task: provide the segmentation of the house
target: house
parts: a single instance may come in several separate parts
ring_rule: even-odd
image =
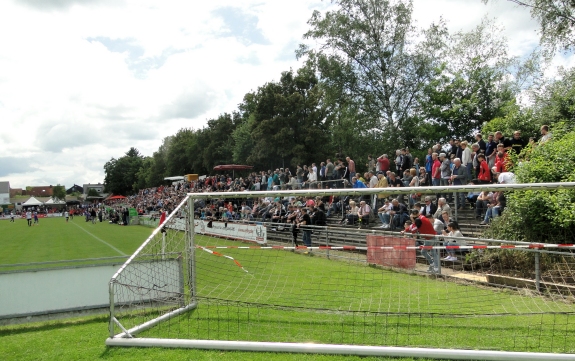
[[[74,184],[74,186],[66,190],[66,194],[70,194],[76,192],[80,193],[80,194],[84,193],[84,188],[76,184]]]
[[[54,186],[51,185],[47,186],[41,186],[27,187],[26,191],[26,195],[36,197],[49,197],[53,196],[53,187]]]
[[[104,191],[104,185],[102,184],[83,184],[83,192],[81,192],[85,195],[87,195],[89,191],[89,189],[93,189],[100,194],[102,194]]]

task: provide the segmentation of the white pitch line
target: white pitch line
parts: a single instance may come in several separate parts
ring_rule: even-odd
[[[117,248],[113,246],[105,241],[96,236],[82,227],[73,222],[69,222],[71,223],[78,227],[91,236],[102,243],[108,246],[123,256],[127,256],[128,255],[124,253]]]

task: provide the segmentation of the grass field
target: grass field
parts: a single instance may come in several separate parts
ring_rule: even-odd
[[[151,233],[152,229],[138,226],[132,226],[124,227],[110,224],[106,222],[93,224],[85,221],[83,217],[76,217],[67,223],[64,218],[48,218],[39,220],[39,224],[29,227],[25,219],[19,219],[12,223],[7,220],[0,221],[0,246],[2,250],[0,254],[0,265],[41,262],[107,257],[126,256],[131,255]]]
[[[142,336],[170,337],[177,338],[269,340],[275,341],[399,345],[423,345],[435,347],[482,349],[525,350],[536,352],[575,352],[569,341],[575,334],[575,323],[569,315],[540,313],[569,310],[569,305],[561,305],[542,298],[535,298],[410,274],[384,271],[354,262],[341,262],[282,251],[264,254],[258,251],[226,250],[226,254],[241,260],[248,273],[243,272],[227,259],[198,251],[198,287],[204,302],[195,311],[145,332]],[[195,350],[106,348],[104,341],[108,335],[108,319],[104,315],[68,320],[0,327],[0,360],[150,360],[154,359],[193,360],[381,360],[388,359],[339,356],[205,351]],[[39,226],[28,227],[25,221],[0,221],[0,264],[8,264],[129,255],[151,234],[152,229],[138,226],[124,227],[102,223],[93,225],[77,218],[67,224],[63,219],[42,219]],[[364,313],[313,312],[313,309],[338,309],[357,309]],[[235,243],[199,236],[197,240],[207,245],[217,241],[219,245]],[[481,306],[483,313],[498,313],[498,317],[482,317],[472,313]],[[253,301],[255,305],[246,305],[245,301]],[[284,309],[268,305],[292,307]],[[344,276],[345,282],[335,280]]]
[[[65,360],[113,360],[124,361],[167,360],[175,361],[194,360],[235,361],[251,360],[258,361],[373,361],[380,360],[413,361],[413,358],[387,358],[291,354],[239,352],[206,351],[202,350],[146,348],[108,348],[104,345],[104,341],[107,336],[107,317],[92,317],[80,319],[0,328],[0,360],[7,361],[42,361]]]

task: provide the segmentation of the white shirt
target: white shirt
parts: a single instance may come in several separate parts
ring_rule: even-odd
[[[462,152],[462,157],[461,162],[462,164],[467,166],[467,164],[472,162],[471,157],[471,150],[468,148],[470,147],[465,147],[465,148]]]
[[[507,184],[515,184],[516,182],[515,176],[514,173],[510,172],[503,172],[499,174],[498,179],[498,183]]]
[[[311,182],[317,181],[317,175],[314,170],[314,172],[310,172],[308,175],[308,181]]]

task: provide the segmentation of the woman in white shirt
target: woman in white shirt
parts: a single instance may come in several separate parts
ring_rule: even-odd
[[[349,201],[349,206],[350,208],[346,215],[339,224],[355,224],[358,219],[358,215],[359,207],[357,207],[356,202],[352,200]]]
[[[444,230],[443,233],[444,236],[455,237],[464,237],[460,230],[457,221],[450,221],[447,226],[447,231]],[[457,261],[457,257],[455,255],[455,251],[452,249],[446,249],[447,255],[443,260],[450,261]],[[451,239],[444,243],[447,246],[459,246],[463,245],[462,241],[460,240]]]

